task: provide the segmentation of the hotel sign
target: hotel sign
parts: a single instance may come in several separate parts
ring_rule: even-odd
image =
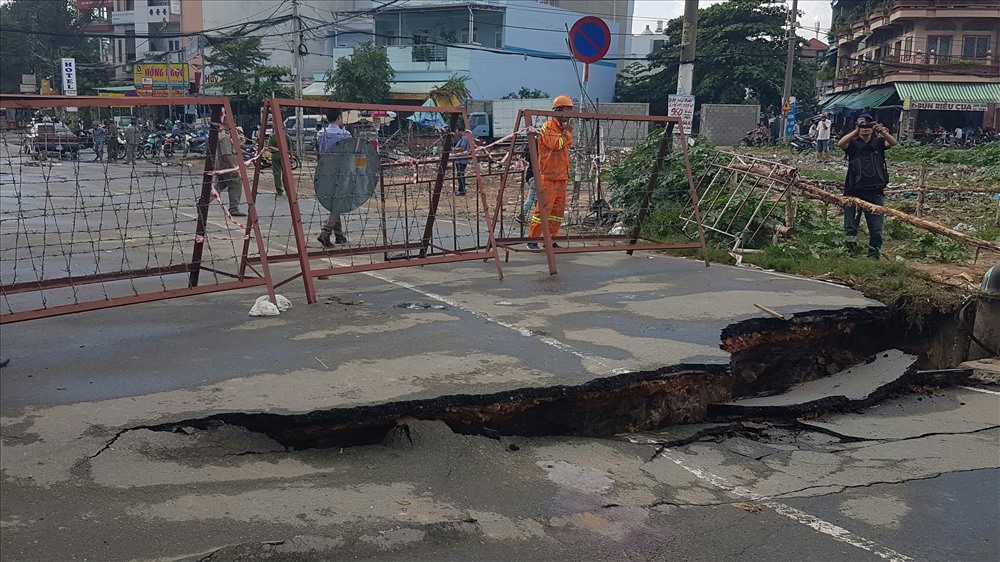
[[[941,102],[912,102],[911,109],[922,110],[934,110],[957,111],[970,111],[985,112],[987,109],[987,104],[975,103]]]

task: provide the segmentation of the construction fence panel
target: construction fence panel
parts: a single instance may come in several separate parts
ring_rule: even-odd
[[[556,272],[554,254],[616,250],[698,248],[707,256],[701,231],[678,243],[657,241],[683,232],[682,225],[675,215],[669,224],[666,216],[650,210],[665,202],[681,207],[697,202],[689,159],[687,141],[680,126],[680,118],[642,115],[644,108],[632,108],[640,114],[583,113],[562,113],[551,111],[522,110],[514,134],[484,149],[491,159],[503,162],[503,171],[490,198],[495,201],[494,220],[496,243],[506,251],[532,251],[525,244],[543,244],[551,274]],[[556,116],[574,119],[564,214],[556,237],[551,237],[549,229],[543,227],[534,238],[530,231],[532,220],[544,226],[550,213],[539,173],[538,134],[544,122]],[[536,196],[533,203],[526,171],[531,166]],[[677,162],[683,172],[668,167],[668,161]],[[679,149],[673,149],[675,135],[680,137]]]
[[[298,261],[298,273],[277,282],[279,286],[301,276],[309,302],[317,301],[314,278],[363,271],[492,258],[499,277],[502,271],[492,239],[493,231],[484,188],[494,167],[485,159],[477,166],[481,153],[468,132],[458,133],[458,122],[467,123],[465,108],[402,106],[276,99],[269,101],[261,117],[261,131],[255,150],[264,155],[257,163],[252,186],[261,211],[271,261]],[[339,109],[349,138],[321,147],[317,135],[327,126],[326,113]],[[471,150],[455,150],[455,143],[464,136]],[[296,115],[298,108],[303,116],[301,132]],[[277,195],[279,178],[286,195]],[[327,248],[321,238],[328,238],[333,245]],[[339,214],[339,229],[334,229],[336,219]],[[269,172],[260,171],[269,162]],[[466,188],[460,195],[463,180]]]
[[[693,236],[696,228],[707,230],[710,236],[726,240],[733,251],[753,250],[767,241],[762,235],[774,235],[791,226],[791,218],[785,219],[783,210],[794,213],[792,190],[798,171],[792,166],[731,152],[719,151],[697,185],[698,196],[696,205],[688,207],[682,215],[686,231]]]
[[[254,211],[244,160],[238,157],[228,159],[228,170],[214,156],[222,134],[236,147],[241,143],[226,98],[142,98],[1,96],[0,108],[31,114],[31,120],[3,132],[0,142],[0,322],[10,322],[215,291],[267,285],[272,296],[268,265]],[[227,197],[241,200],[241,208],[249,211],[249,217],[229,214]],[[162,126],[168,117],[181,122],[171,136]],[[227,177],[228,194],[220,196],[216,182]]]

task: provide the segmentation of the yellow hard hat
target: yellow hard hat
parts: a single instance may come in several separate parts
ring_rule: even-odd
[[[565,107],[573,108],[574,105],[571,99],[568,95],[559,95],[553,100],[552,107],[553,110],[558,108]]]

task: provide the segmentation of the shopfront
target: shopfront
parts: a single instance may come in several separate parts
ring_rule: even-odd
[[[960,84],[926,83],[904,82],[895,85],[902,104],[900,116],[900,129],[905,137],[925,143],[940,141],[942,137],[953,135],[956,129],[962,128],[964,138],[985,131],[995,130],[999,126],[997,107],[1000,102],[1000,84],[982,84],[978,83]]]
[[[996,130],[1000,125],[1000,113],[996,110],[1000,102],[1000,83],[937,83],[899,82],[890,85],[864,89],[855,92],[836,94],[823,103],[824,110],[832,116],[835,127],[841,131],[851,130],[854,118],[863,113],[868,113],[885,125],[902,140],[912,139],[932,143],[942,135],[954,134],[956,128],[974,132]]]

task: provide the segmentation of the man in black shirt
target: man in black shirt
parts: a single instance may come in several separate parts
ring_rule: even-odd
[[[844,186],[844,195],[857,198],[879,206],[884,205],[884,190],[888,182],[888,174],[884,154],[885,150],[897,144],[896,140],[885,127],[878,123],[867,113],[857,119],[855,129],[841,138],[838,145],[848,156],[848,168]],[[882,229],[885,216],[863,211],[870,237],[868,256],[879,260],[882,243]],[[859,207],[847,206],[845,210],[844,226],[847,249],[853,254],[857,249],[857,237],[862,211]]]

